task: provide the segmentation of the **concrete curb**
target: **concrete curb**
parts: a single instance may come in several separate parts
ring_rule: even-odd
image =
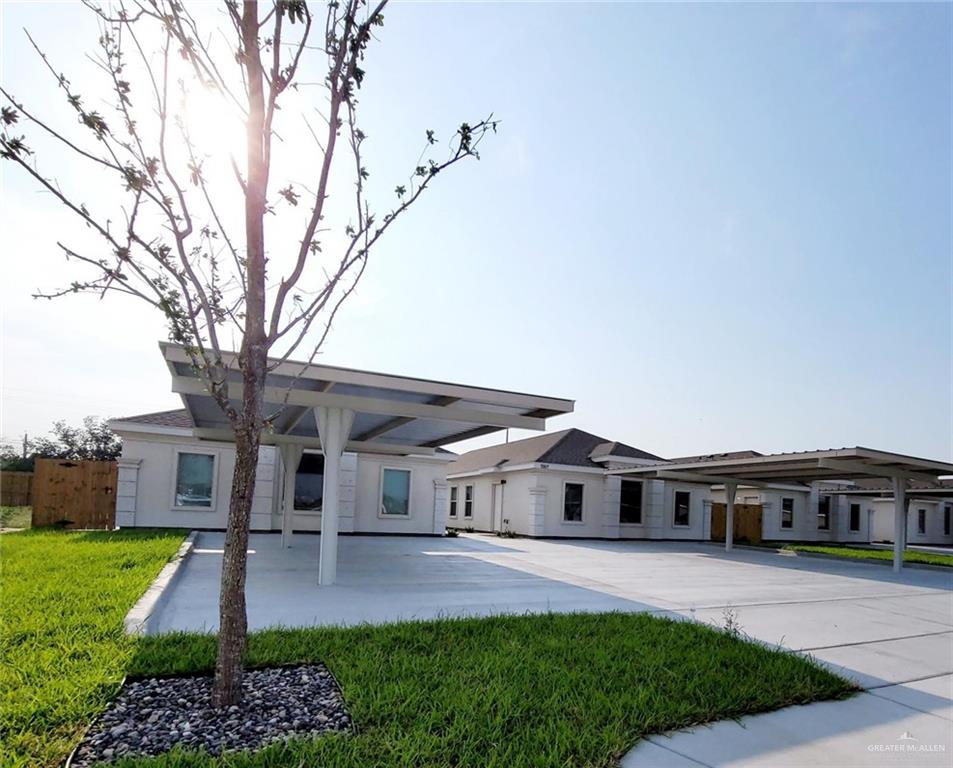
[[[144,634],[150,619],[161,606],[168,594],[169,589],[172,585],[181,571],[181,567],[191,554],[198,536],[200,532],[193,530],[187,536],[172,559],[166,564],[145,592],[124,617],[124,630],[127,635],[133,636]]]

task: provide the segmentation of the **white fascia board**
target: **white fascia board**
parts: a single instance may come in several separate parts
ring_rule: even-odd
[[[575,400],[424,379],[296,361],[279,362],[269,357],[269,364],[275,364],[270,373],[292,377],[300,377],[343,384],[380,388],[442,396],[451,396],[464,400],[529,410],[553,410],[558,414],[571,413],[574,409]],[[191,359],[181,346],[167,342],[160,342],[159,346],[170,367],[175,363],[191,363]],[[221,355],[226,368],[237,369],[237,356],[235,352],[223,350]]]
[[[108,421],[107,425],[111,431],[121,435],[125,433],[138,434],[151,434],[168,436],[187,437],[193,437],[193,432],[192,428],[170,427],[166,426],[134,422],[116,421]]]

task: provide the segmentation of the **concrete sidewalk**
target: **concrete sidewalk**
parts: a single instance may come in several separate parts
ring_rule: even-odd
[[[868,691],[849,700],[796,707],[645,741],[626,756],[624,766],[858,766],[951,764],[953,747],[953,573],[909,569],[898,575],[877,564],[800,557],[768,551],[737,550],[729,555],[711,545],[690,543],[527,540],[468,535],[457,538],[341,537],[338,585],[316,587],[318,536],[295,535],[292,549],[282,550],[278,536],[258,534],[251,537],[247,593],[250,626],[374,623],[416,618],[555,611],[645,611],[723,625],[728,611],[747,636],[809,654],[858,682]],[[150,631],[216,628],[222,534],[203,533]]]

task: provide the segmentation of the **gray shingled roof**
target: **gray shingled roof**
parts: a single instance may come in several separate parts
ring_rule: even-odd
[[[169,427],[191,429],[193,425],[186,409],[176,409],[113,419],[113,421]]]
[[[606,455],[606,447],[612,455],[655,461],[664,461],[659,457],[622,443],[614,442],[575,428],[466,452],[448,466],[448,474],[460,474],[509,465],[513,466],[531,463],[545,463],[572,466],[603,468],[601,464],[592,461],[591,455]]]

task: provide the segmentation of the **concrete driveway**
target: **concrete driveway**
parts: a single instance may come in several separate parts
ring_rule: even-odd
[[[250,626],[340,624],[507,612],[580,611],[649,611],[722,625],[729,612],[745,634],[762,641],[805,652],[859,682],[868,692],[847,701],[804,706],[645,741],[626,757],[626,766],[950,765],[953,758],[953,573],[908,569],[898,577],[887,566],[740,550],[728,555],[715,546],[703,544],[529,540],[467,535],[457,538],[341,537],[337,586],[316,587],[317,537],[296,535],[293,548],[281,551],[278,535],[251,536],[247,595]],[[204,532],[149,631],[214,629],[217,619],[217,595],[223,535]]]

